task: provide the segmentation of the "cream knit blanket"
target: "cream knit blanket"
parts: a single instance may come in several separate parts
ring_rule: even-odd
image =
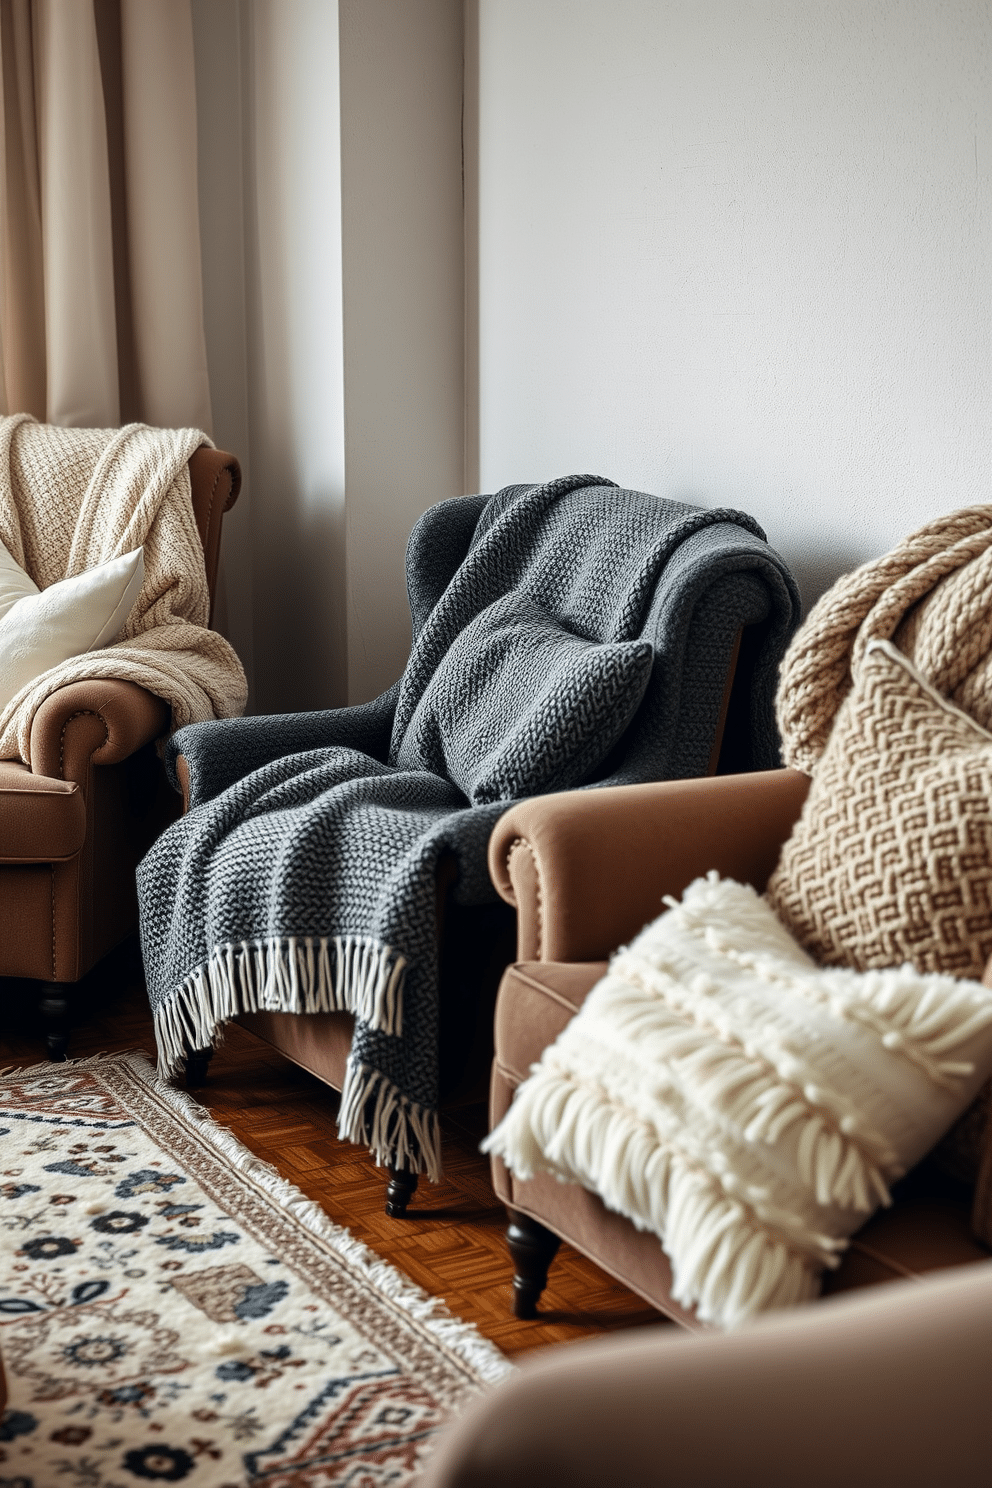
[[[934,520],[902,540],[891,552],[845,575],[819,600],[794,638],[782,664],[776,708],[785,764],[811,775],[826,743],[837,711],[851,687],[851,674],[873,638],[890,640],[911,659],[933,687],[990,731],[992,724],[992,504],[967,507]]]
[[[56,666],[21,689],[0,714],[0,758],[30,761],[30,726],[39,707],[56,689],[84,678],[117,678],[136,682],[171,705],[173,729],[193,722],[241,714],[247,699],[246,679],[236,653],[224,638],[207,628],[209,601],[203,553],[192,509],[187,461],[206,438],[199,430],[162,430],[134,424],[118,430],[69,429],[38,424],[24,414],[0,418],[0,539],[41,589],[143,545],[145,583],[118,642]]]

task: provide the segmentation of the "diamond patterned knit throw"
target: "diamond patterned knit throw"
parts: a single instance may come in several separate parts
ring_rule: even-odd
[[[347,709],[186,729],[173,742],[189,762],[192,810],[157,842],[139,870],[143,950],[163,1073],[177,1069],[188,1047],[208,1047],[221,1024],[241,1012],[350,1010],[356,1020],[338,1120],[342,1137],[368,1145],[379,1161],[438,1176],[438,948],[436,942],[436,866],[445,850],[458,861],[456,899],[466,906],[495,901],[485,862],[492,824],[514,796],[575,786],[599,768],[599,785],[698,775],[707,768],[733,646],[742,625],[766,621],[754,672],[750,745],[754,765],[773,766],[778,754],[770,703],[778,665],[799,611],[794,581],[753,520],[741,513],[690,508],[582,475],[444,502],[425,514],[411,536],[406,562],[415,641],[402,680],[374,703]],[[529,635],[541,649],[541,671],[507,665],[508,647],[527,645]],[[480,644],[471,657],[460,642],[471,629]],[[474,699],[471,721],[464,715],[464,695]]]

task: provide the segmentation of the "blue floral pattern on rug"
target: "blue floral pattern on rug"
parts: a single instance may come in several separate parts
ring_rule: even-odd
[[[424,1449],[446,1414],[506,1368],[497,1352],[475,1335],[460,1350],[449,1341],[464,1325],[444,1318],[433,1338],[422,1297],[408,1305],[395,1299],[408,1284],[395,1274],[384,1293],[367,1279],[371,1257],[350,1267],[346,1255],[361,1248],[320,1216],[308,1229],[291,1216],[302,1198],[215,1128],[192,1139],[182,1097],[165,1092],[135,1055],[80,1065],[49,1066],[0,1079],[0,1117],[8,1128],[0,1173],[0,1351],[8,1380],[9,1404],[0,1421],[0,1488],[127,1488],[128,1484],[188,1482],[190,1488],[307,1488],[341,1481],[369,1488],[407,1483],[416,1474]],[[237,1163],[251,1168],[253,1182],[243,1180]]]

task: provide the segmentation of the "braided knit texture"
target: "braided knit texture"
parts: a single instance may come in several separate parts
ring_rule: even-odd
[[[142,546],[146,571],[141,591],[117,643],[67,660],[24,686],[0,714],[0,758],[30,760],[31,724],[40,705],[58,688],[86,678],[116,678],[136,682],[171,705],[173,727],[242,713],[248,695],[243,669],[229,642],[208,627],[209,599],[203,555],[191,503],[188,467],[189,456],[208,439],[198,429],[160,430],[134,424],[118,430],[68,429],[37,424],[25,414],[0,418],[0,536],[11,554],[41,589]]]
[[[851,688],[851,675],[873,639],[892,640],[917,666],[937,690],[986,727],[992,722],[992,611],[987,600],[992,588],[992,504],[965,508],[938,518],[902,540],[891,552],[841,578],[817,603],[791,643],[782,665],[776,705],[784,763],[811,775],[825,749],[837,712]]]
[[[767,897],[776,914],[818,964],[866,970],[912,964],[915,969],[980,980],[992,950],[992,735],[935,691],[891,642],[870,641],[816,770],[803,811],[768,884]]]
[[[760,768],[778,762],[771,703],[777,666],[794,623],[798,597],[789,571],[746,513],[691,508],[583,474],[440,503],[417,522],[406,555],[414,643],[401,680],[374,702],[326,712],[217,722],[184,730],[170,743],[188,762],[192,810],[161,836],[138,871],[143,948],[162,1071],[177,1069],[187,1047],[205,1047],[232,1016],[261,1009],[302,1013],[344,1008],[356,1017],[339,1118],[341,1135],[369,1146],[379,1160],[437,1176],[440,1024],[437,863],[450,850],[459,868],[453,893],[459,905],[484,909],[496,900],[486,861],[487,838],[508,800],[535,790],[588,782],[593,769],[599,785],[702,775],[708,766],[735,638],[743,624],[763,626],[751,685],[750,760]],[[619,657],[646,664],[634,688],[611,676]],[[472,967],[453,975],[467,1002],[478,983]]]

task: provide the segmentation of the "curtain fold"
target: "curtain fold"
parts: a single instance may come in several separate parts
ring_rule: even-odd
[[[0,403],[5,412],[28,411],[47,423],[107,428],[132,419],[158,425],[212,428],[204,332],[197,190],[195,85],[190,0],[0,0]]]

